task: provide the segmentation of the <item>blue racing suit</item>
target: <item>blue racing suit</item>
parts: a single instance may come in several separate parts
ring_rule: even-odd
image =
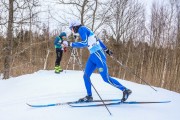
[[[96,38],[93,32],[86,27],[85,26],[81,26],[78,30],[78,32],[80,36],[82,41],[78,42],[74,42],[70,45],[73,47],[79,48],[88,47],[89,52],[90,50],[90,55],[87,61],[85,69],[83,78],[84,78],[85,85],[87,92],[88,97],[89,96],[92,96],[91,85],[90,77],[93,72],[96,68],[98,69],[100,74],[104,81],[119,89],[123,91],[123,90],[127,88],[125,87],[119,83],[116,79],[112,78],[108,73],[108,68],[106,62],[106,58],[105,54],[103,50],[107,49],[107,48],[103,43],[102,41]]]

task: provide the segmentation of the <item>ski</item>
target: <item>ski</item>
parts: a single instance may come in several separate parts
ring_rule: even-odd
[[[44,104],[35,104],[37,105],[26,103],[26,104],[31,107],[45,107],[58,106],[71,104],[75,104],[80,103],[78,104],[84,103],[88,103],[86,102],[72,101],[70,102],[65,102],[63,103],[64,102],[60,103]],[[120,99],[106,99],[108,100],[104,100],[104,102],[110,102],[117,101],[115,102],[120,101],[122,100]],[[91,102],[87,102],[90,103],[101,102],[101,100],[94,100]]]
[[[135,101],[123,102],[117,101],[119,102],[115,101],[110,101],[109,103],[105,103],[105,105],[113,105],[128,104],[148,104],[163,103],[168,103],[172,101],[156,101],[142,102]],[[72,107],[93,107],[104,106],[104,104],[100,103],[95,103],[91,104],[93,103],[78,104],[69,103],[68,105],[70,105]]]

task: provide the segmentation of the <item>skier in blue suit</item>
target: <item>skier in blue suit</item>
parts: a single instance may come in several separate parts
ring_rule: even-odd
[[[83,75],[85,85],[87,92],[87,96],[78,100],[81,102],[88,102],[93,101],[92,93],[91,88],[91,84],[90,77],[94,70],[97,69],[98,69],[99,72],[104,81],[117,88],[123,91],[123,96],[121,100],[123,102],[127,100],[129,95],[133,92],[132,91],[121,84],[115,79],[111,77],[108,73],[108,68],[106,62],[106,57],[104,51],[109,55],[111,56],[113,54],[104,44],[101,40],[96,38],[96,37],[92,31],[86,27],[81,25],[79,21],[73,20],[75,21],[71,21],[69,27],[72,32],[79,35],[82,41],[78,42],[74,42],[68,43],[69,45],[70,46],[74,48],[83,48],[87,47],[90,53],[90,55],[87,61],[84,73],[84,77]]]

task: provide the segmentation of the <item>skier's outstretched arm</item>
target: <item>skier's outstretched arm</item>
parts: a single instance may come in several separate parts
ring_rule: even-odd
[[[105,52],[110,56],[114,53],[113,52],[109,50],[103,42],[99,39],[98,40],[100,44],[100,45]]]

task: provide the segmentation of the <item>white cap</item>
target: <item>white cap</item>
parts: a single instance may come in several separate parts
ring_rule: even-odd
[[[81,23],[77,20],[71,20],[69,23],[69,27],[71,31],[72,27],[81,25]]]

